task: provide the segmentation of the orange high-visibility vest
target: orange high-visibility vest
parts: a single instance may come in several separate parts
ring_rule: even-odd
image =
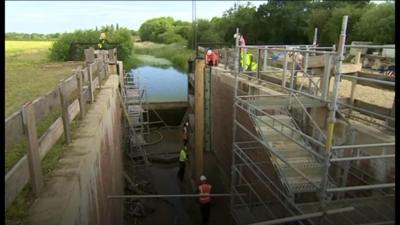
[[[201,204],[205,204],[210,202],[210,196],[209,196],[212,186],[209,184],[205,184],[207,183],[199,185],[198,190],[199,188],[200,195],[199,200]]]

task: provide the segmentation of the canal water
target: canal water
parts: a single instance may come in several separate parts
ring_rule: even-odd
[[[187,79],[187,74],[181,72],[172,67],[164,68],[157,67],[145,65],[137,68],[133,68],[131,71],[134,75],[139,77],[139,83],[141,87],[146,89],[148,100],[150,102],[166,102],[183,101],[187,101],[187,90],[188,86]]]

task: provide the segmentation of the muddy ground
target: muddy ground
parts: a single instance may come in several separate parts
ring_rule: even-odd
[[[148,166],[134,166],[132,162],[126,166],[129,176],[138,184],[142,186],[144,181],[150,182],[144,189],[149,194],[191,194],[195,192],[198,181],[191,179],[191,167],[194,162],[190,162],[187,166],[184,182],[180,182],[177,177],[178,165],[178,152],[182,146],[181,134],[179,128],[169,129],[164,128],[159,130],[163,138],[161,142],[144,147],[149,154],[172,152],[164,158],[168,158],[168,163],[153,162]],[[160,225],[201,225],[200,207],[196,198],[154,198],[152,199],[146,199],[142,200],[147,215],[140,217],[129,215],[129,204],[126,204],[125,213],[125,224]],[[229,211],[229,197],[218,197],[212,199],[210,225],[225,224],[230,224],[232,221]],[[211,193],[226,193],[227,191],[220,179],[220,175],[217,169],[217,163],[213,153],[205,153],[204,158],[204,162],[205,174],[213,187]],[[155,133],[153,133],[151,139],[155,140],[159,139]]]

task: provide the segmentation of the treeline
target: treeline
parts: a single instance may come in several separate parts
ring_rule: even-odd
[[[31,33],[32,34],[26,33],[9,32],[5,34],[5,40],[9,40],[28,41],[46,41],[55,40],[60,37],[61,34],[59,33],[49,34]]]
[[[112,25],[102,26],[99,30],[98,28],[86,30],[77,30],[73,32],[67,33],[63,33],[54,43],[50,50],[50,59],[58,61],[64,61],[69,60],[69,57],[72,51],[78,51],[79,58],[74,60],[83,60],[84,55],[83,54],[84,49],[90,47],[84,43],[92,44],[90,45],[95,48],[98,42],[101,32],[105,32],[109,43],[117,43],[117,56],[119,60],[127,61],[130,56],[133,47],[132,30],[122,27]],[[77,49],[70,49],[72,43],[79,43],[74,47]]]
[[[160,43],[164,43],[168,44],[173,43],[180,43],[184,42],[189,39],[190,34],[192,31],[191,26],[192,26],[190,22],[179,21],[181,20],[176,21],[171,17],[159,17],[161,18],[156,18],[145,21],[141,26],[139,30],[139,34],[142,41],[150,41]]]
[[[395,6],[393,2],[377,4],[366,1],[293,1],[271,0],[257,8],[249,3],[245,5],[236,5],[223,13],[223,17],[215,17],[210,20],[201,19],[197,20],[197,42],[222,42],[234,44],[233,35],[238,26],[248,44],[311,44],[314,34],[314,29],[318,27],[318,41],[321,46],[330,46],[337,43],[340,32],[343,16],[348,14],[347,38],[346,42],[357,41],[370,41],[376,44],[394,44],[395,32]],[[139,30],[139,34],[142,40],[163,43],[181,42],[186,41],[187,45],[193,48],[194,33],[192,24],[188,22],[175,21],[170,17],[162,17],[149,20],[142,24]]]

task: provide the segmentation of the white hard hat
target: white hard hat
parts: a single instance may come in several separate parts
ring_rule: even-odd
[[[208,179],[203,175],[200,176],[200,181],[204,181]]]
[[[209,49],[207,52],[207,55],[211,55],[212,53],[211,49],[210,51]]]

